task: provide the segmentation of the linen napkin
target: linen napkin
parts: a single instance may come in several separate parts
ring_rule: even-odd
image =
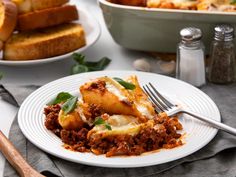
[[[14,121],[10,133],[10,139],[16,147],[23,155],[26,159],[36,170],[40,171],[48,170],[58,175],[68,177],[147,177],[153,177],[151,176],[166,177],[172,176],[179,177],[218,177],[222,176],[227,177],[236,177],[236,137],[221,131],[219,131],[215,138],[206,146],[193,154],[181,159],[171,162],[159,165],[139,168],[123,168],[119,169],[113,168],[105,168],[88,166],[63,160],[45,153],[30,143],[22,134],[18,126],[17,121]],[[228,85],[220,85],[208,84],[200,89],[210,96],[217,105],[221,113],[223,122],[236,128],[236,84]],[[19,104],[25,99],[28,94],[37,88],[37,86],[7,86],[8,90],[14,95]],[[5,177],[16,177],[17,175],[10,165],[7,163],[5,167],[4,174]]]

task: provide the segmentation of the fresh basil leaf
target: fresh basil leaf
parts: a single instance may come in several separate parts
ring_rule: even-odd
[[[104,125],[106,129],[111,130],[112,130],[111,126],[107,123],[100,117],[97,117],[95,120],[94,125]]]
[[[111,126],[109,124],[105,124],[105,126],[108,130],[112,130]]]
[[[74,96],[70,98],[62,105],[62,110],[63,110],[65,114],[67,114],[73,111],[75,108],[77,104],[78,97],[76,96]]]
[[[107,67],[111,61],[109,58],[105,57],[103,57],[103,58],[96,62],[85,62],[85,64],[89,69],[91,71],[99,71],[105,69],[106,65]]]
[[[85,56],[82,55],[77,53],[74,53],[72,56],[76,63],[71,69],[71,74],[75,74],[87,72],[94,71],[99,71],[104,69],[111,61],[109,58],[105,57],[104,57],[98,61],[94,62],[85,61]]]
[[[95,120],[94,125],[98,125],[105,124],[105,122],[101,117],[97,117]]]
[[[70,93],[66,92],[60,92],[55,99],[48,103],[47,105],[54,105],[59,103],[66,102],[69,98],[73,97]]]
[[[71,70],[71,74],[77,74],[87,72],[89,71],[89,68],[88,67],[84,65],[77,64],[73,66]]]
[[[230,4],[236,4],[236,0],[231,0]]]
[[[132,90],[134,90],[136,87],[133,83],[127,82],[119,78],[116,77],[112,79],[116,80],[116,81],[121,85],[127,89]]]
[[[79,64],[83,65],[85,60],[85,56],[81,54],[75,53],[74,52],[72,56],[75,61]]]

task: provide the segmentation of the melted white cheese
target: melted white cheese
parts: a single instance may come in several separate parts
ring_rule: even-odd
[[[112,117],[111,115],[107,121],[111,126],[115,127],[119,127],[124,125],[133,124],[133,123],[136,124],[139,122],[137,121],[136,117],[124,115],[113,115]]]
[[[127,99],[118,88],[117,88],[113,85],[108,82],[106,82],[106,89],[110,92],[112,93],[119,98],[120,101],[125,100]]]
[[[138,110],[141,114],[142,115],[148,118],[148,119],[152,119],[153,117],[152,113],[150,111],[147,106],[146,106],[142,104],[136,104],[136,106]]]
[[[81,97],[78,101],[78,103],[76,103],[80,106],[76,106],[78,107],[74,110],[78,112],[80,116],[83,121],[84,122],[91,126],[93,125],[93,122],[89,122],[85,116],[84,113],[84,111],[80,105],[84,104],[83,103],[83,101]]]
[[[140,131],[141,124],[138,123],[136,118],[132,116],[120,115],[112,115],[114,116],[110,116],[106,122],[110,125],[112,130],[108,130],[104,125],[99,125],[95,126],[92,130],[96,132],[96,133],[103,134],[103,136],[113,135],[126,134],[132,135],[132,136],[136,134]]]
[[[171,0],[171,2],[173,2],[175,4],[179,4],[187,2],[192,2],[192,0]]]

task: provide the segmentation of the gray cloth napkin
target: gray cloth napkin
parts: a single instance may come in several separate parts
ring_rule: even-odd
[[[10,133],[10,139],[16,147],[23,155],[26,159],[36,170],[41,171],[48,170],[58,175],[68,177],[124,177],[153,177],[151,176],[166,177],[172,176],[179,177],[218,177],[222,176],[227,177],[236,177],[236,137],[221,131],[216,136],[208,145],[195,153],[184,158],[171,162],[159,165],[147,167],[123,169],[107,168],[95,167],[74,163],[57,158],[45,153],[30,143],[22,134],[18,126],[17,121],[14,121]],[[221,112],[223,122],[236,128],[236,84],[228,85],[217,85],[209,84],[200,89],[212,98],[218,106]],[[38,87],[36,86],[20,86],[16,87],[8,86],[8,90],[14,95],[19,104],[21,103],[27,95]],[[4,175],[6,177],[15,177],[17,175],[10,165],[7,163],[5,168]]]

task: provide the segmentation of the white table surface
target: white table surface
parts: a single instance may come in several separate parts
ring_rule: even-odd
[[[97,43],[82,53],[89,59],[93,59],[97,60],[104,56],[108,57],[113,60],[110,65],[105,70],[134,70],[132,64],[135,59],[145,57],[143,53],[128,50],[124,49],[116,44],[113,40],[105,26],[101,11],[97,4],[96,0],[74,0],[83,8],[89,10],[99,22],[101,26],[102,33]],[[0,66],[0,70],[4,75],[3,79],[0,81],[4,84],[9,84],[22,85],[33,84],[42,85],[59,78],[69,75],[70,69],[74,62],[70,59],[66,59],[61,61],[37,66]],[[0,110],[1,120],[0,129],[8,136],[10,126],[18,109],[0,99]],[[0,153],[0,177],[3,176],[3,172],[4,162],[5,162],[4,158]]]

